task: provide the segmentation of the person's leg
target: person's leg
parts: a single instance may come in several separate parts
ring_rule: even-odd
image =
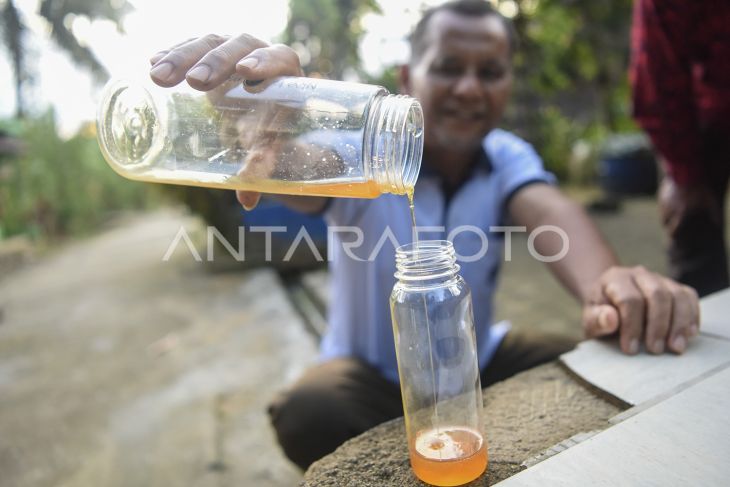
[[[278,395],[269,407],[269,415],[279,442],[288,458],[305,471],[310,464],[333,451],[344,442],[385,421],[401,416],[403,412],[399,386],[386,380],[373,368],[358,360],[343,357],[320,364],[307,371],[293,386]]]
[[[663,182],[659,197],[665,230],[669,238],[668,256],[669,260],[669,273],[672,278],[694,288],[701,297],[727,287],[730,283],[728,275],[728,264],[725,245],[724,206],[727,177],[712,182],[690,188],[677,188],[669,178]]]
[[[702,165],[704,176],[702,182],[688,187],[678,187],[668,175],[662,183],[659,193],[659,200],[663,223],[669,239],[669,247],[668,251],[670,276],[676,280],[695,288],[699,295],[703,296],[730,286],[730,280],[725,239],[725,200],[730,172],[730,127],[706,127],[703,131],[703,147],[696,164]]]
[[[511,330],[506,335],[486,368],[481,373],[481,386],[485,388],[495,383],[506,379],[520,372],[556,359],[562,354],[574,348],[577,342],[576,340],[562,336],[530,331],[519,331]]]

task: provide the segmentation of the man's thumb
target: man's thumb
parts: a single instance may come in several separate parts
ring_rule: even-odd
[[[599,305],[589,305],[584,308],[583,317],[583,326],[587,337],[593,337],[609,335],[615,333],[619,328],[619,316],[617,311],[613,306],[605,304]]]

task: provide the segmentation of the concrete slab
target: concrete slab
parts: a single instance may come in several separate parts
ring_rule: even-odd
[[[609,419],[623,409],[599,397],[571,378],[561,366],[554,363],[534,368],[484,390],[486,439],[488,443],[489,465],[486,473],[468,485],[474,487],[491,485],[524,469],[523,463],[548,448],[579,433],[602,430],[610,426]],[[331,454],[312,465],[305,475],[301,487],[381,487],[385,486],[422,487],[423,483],[416,479],[410,468],[403,419],[399,418],[380,425],[347,442]]]

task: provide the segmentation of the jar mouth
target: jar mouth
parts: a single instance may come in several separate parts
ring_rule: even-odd
[[[374,179],[378,184],[382,192],[401,194],[412,192],[420,170],[424,139],[424,121],[421,105],[416,99],[405,95],[387,95],[375,101],[369,121],[364,146],[364,159],[368,165]]]
[[[399,246],[396,250],[396,278],[402,281],[429,281],[454,276],[459,272],[460,267],[456,262],[456,254],[452,242],[445,240],[422,240],[416,242]]]

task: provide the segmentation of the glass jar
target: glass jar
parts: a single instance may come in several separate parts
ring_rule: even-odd
[[[393,326],[411,465],[416,476],[429,484],[441,486],[461,485],[477,478],[485,471],[488,459],[486,442],[483,431],[483,403],[477,355],[470,290],[460,274],[453,246],[449,241],[421,241],[399,247],[396,251],[397,280],[390,298]]]
[[[120,175],[136,180],[284,194],[373,198],[383,193],[404,194],[412,190],[419,172],[423,145],[423,116],[419,103],[411,97],[391,94],[379,86],[309,78],[283,77],[249,84],[235,78],[208,93],[195,90],[183,83],[173,88],[162,88],[150,82],[112,81],[105,87],[97,119],[97,136],[104,158]]]

